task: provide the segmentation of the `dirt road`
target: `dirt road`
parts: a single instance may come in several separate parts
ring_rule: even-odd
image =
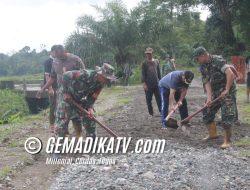
[[[37,158],[31,165],[11,176],[6,187],[6,183],[1,187],[12,189],[102,189],[211,189],[249,189],[250,179],[249,157],[244,156],[243,152],[250,151],[250,146],[245,146],[241,147],[235,146],[227,150],[222,150],[218,148],[222,141],[222,136],[217,140],[206,143],[200,140],[206,135],[206,129],[202,122],[200,115],[195,118],[192,122],[191,134],[189,137],[184,135],[180,130],[162,130],[160,120],[159,114],[153,117],[149,117],[146,109],[144,92],[140,86],[132,86],[124,89],[117,94],[120,104],[114,105],[115,97],[108,94],[107,98],[103,101],[98,102],[96,107],[100,118],[121,136],[134,138],[132,142],[142,138],[148,139],[166,139],[166,144],[164,154],[135,154],[131,153],[124,155],[119,154],[102,156],[92,155],[87,158],[94,158],[98,159],[101,157],[109,158],[117,162],[113,165],[79,165],[57,166],[45,165],[45,154]],[[203,104],[205,98],[200,83],[194,82],[189,91],[188,98],[188,104],[190,113],[196,110],[199,106]],[[235,142],[250,135],[250,126],[246,124],[234,127],[233,140]],[[98,128],[98,136],[108,136],[102,129]],[[221,127],[219,127],[219,132],[222,132]]]
[[[145,138],[156,139],[166,139],[166,144],[164,154],[138,154],[118,155],[106,156],[115,160],[117,164],[109,166],[85,165],[72,165],[61,171],[50,189],[132,189],[222,189],[249,189],[250,180],[249,165],[249,159],[241,156],[240,153],[244,148],[240,148],[235,146],[227,150],[220,150],[219,147],[222,141],[222,137],[215,141],[207,143],[200,142],[202,138],[206,133],[206,128],[201,123],[200,117],[196,117],[192,122],[193,126],[190,137],[185,136],[181,131],[170,130],[162,131],[159,117],[149,118],[146,110],[144,94],[140,86],[132,90],[130,94],[133,98],[132,102],[122,110],[118,109],[111,110],[111,113],[105,115],[105,119],[114,130],[118,132],[120,136],[129,136],[135,139]],[[204,98],[201,86],[198,82],[195,82],[190,89],[188,99],[190,112],[192,112],[204,102]],[[233,141],[250,135],[249,126],[243,125],[235,127]]]

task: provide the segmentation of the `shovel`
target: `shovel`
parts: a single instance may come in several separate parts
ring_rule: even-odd
[[[112,136],[116,138],[119,136],[108,127],[103,124],[98,120],[94,117],[93,116],[92,120],[99,124],[102,128]],[[82,107],[82,106],[75,101],[76,100],[70,99],[69,102],[73,105],[79,109],[79,111],[85,114],[88,114],[88,111],[83,108]]]
[[[175,120],[175,119],[171,117],[179,107],[179,106],[177,103],[172,110],[170,112],[165,119],[167,123],[166,122],[167,126],[170,126],[168,127],[176,129],[179,127],[176,127],[177,120]]]
[[[176,113],[174,112],[178,109],[179,105],[177,103],[175,106],[167,116],[165,119],[167,122],[169,120],[173,113]]]
[[[176,120],[172,118],[171,119],[171,123],[170,121],[168,126],[171,128],[179,129],[177,128],[181,127],[186,124],[189,123],[190,120],[195,116],[206,109],[207,108],[209,107],[207,105],[203,107],[183,120],[179,122]],[[212,105],[216,103],[218,103],[216,102],[220,100],[223,98],[220,97],[216,98],[216,99],[212,101],[210,105]],[[186,129],[181,129],[185,132]]]

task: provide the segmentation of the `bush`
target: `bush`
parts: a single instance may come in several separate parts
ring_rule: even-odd
[[[134,73],[130,76],[129,80],[129,84],[137,84],[141,83],[141,65],[136,66],[138,67],[133,68],[132,72]]]
[[[0,124],[6,123],[19,121],[21,117],[27,114],[28,114],[28,108],[24,97],[21,93],[17,93],[10,90],[0,90]]]

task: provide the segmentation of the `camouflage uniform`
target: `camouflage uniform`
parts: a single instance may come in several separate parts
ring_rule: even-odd
[[[162,67],[162,76],[165,76],[169,73],[176,70],[175,69],[173,62],[171,60],[167,60],[163,66]]]
[[[97,97],[101,91],[104,86],[96,80],[97,73],[96,71],[84,70],[79,71],[72,71],[66,72],[63,76],[62,94],[64,95],[69,94],[77,103],[81,104],[84,109],[92,108],[95,101]],[[79,113],[76,107],[67,102],[62,98],[58,104],[57,113],[57,122],[58,132],[59,136],[63,135],[67,127],[70,120],[81,118],[80,119],[84,127],[86,128],[87,136],[95,136],[95,122],[89,118],[84,114]]]
[[[52,65],[51,77],[57,80],[57,90],[56,95],[57,93],[56,102],[56,111],[55,115],[56,119],[55,120],[55,124],[56,128],[60,127],[62,122],[61,119],[62,119],[62,115],[60,107],[60,106],[57,105],[63,104],[63,73],[67,72],[65,71],[80,70],[85,68],[85,66],[83,62],[78,56],[71,54],[68,53],[65,59],[54,59],[53,66]],[[81,126],[81,121],[80,117],[76,117],[72,120],[74,127]],[[66,132],[68,127],[68,123],[67,126],[64,132]]]
[[[220,95],[225,89],[227,81],[225,72],[227,68],[231,67],[225,63],[227,62],[220,56],[211,55],[211,60],[209,63],[203,64],[201,65],[200,70],[202,77],[203,84],[205,84],[210,81],[212,90],[212,98],[213,100],[218,97],[220,96]],[[213,122],[215,118],[215,116],[219,109],[221,108],[221,112],[223,127],[227,128],[232,126],[237,113],[236,100],[235,102],[236,96],[236,86],[235,82],[234,82],[230,90],[228,95],[222,100],[218,103],[207,109],[203,111],[203,120],[205,124],[209,124]]]

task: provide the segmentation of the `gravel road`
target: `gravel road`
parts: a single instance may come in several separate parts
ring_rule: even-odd
[[[139,87],[133,89],[131,95],[134,101],[121,109],[113,110],[103,118],[112,128],[122,136],[130,136],[135,139],[144,138],[157,138],[166,139],[165,151],[161,154],[135,154],[129,153],[125,155],[117,154],[105,157],[117,161],[112,165],[72,165],[66,166],[61,170],[50,188],[52,190],[95,189],[111,189],[115,190],[124,189],[128,190],[133,189],[139,190],[150,189],[160,190],[161,189],[202,189],[206,190],[225,189],[250,189],[250,177],[249,158],[243,157],[239,154],[242,149],[234,146],[230,149],[224,150],[218,149],[222,139],[207,143],[201,142],[201,138],[206,135],[206,128],[201,123],[200,117],[198,117],[192,122],[193,126],[190,137],[185,136],[181,131],[166,130],[164,133],[160,128],[159,117],[148,118],[143,90]],[[188,100],[191,112],[197,109],[197,105],[201,105],[204,100],[202,89],[199,83],[195,83],[190,89]],[[234,129],[234,140],[250,135],[248,125],[243,125]],[[92,155],[91,158],[99,159],[100,156]],[[104,134],[101,130],[99,135]]]

